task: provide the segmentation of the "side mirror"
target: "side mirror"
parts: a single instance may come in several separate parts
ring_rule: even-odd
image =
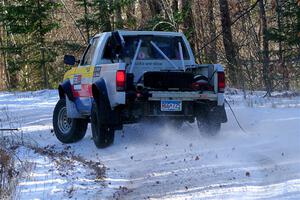
[[[64,64],[72,66],[74,66],[76,62],[76,58],[74,56],[70,55],[65,55],[64,58]]]

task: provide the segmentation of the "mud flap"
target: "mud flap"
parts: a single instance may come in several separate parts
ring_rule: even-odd
[[[208,113],[208,118],[217,122],[224,123],[226,123],[228,119],[227,120],[227,116],[224,105],[222,106],[215,106],[210,109]]]

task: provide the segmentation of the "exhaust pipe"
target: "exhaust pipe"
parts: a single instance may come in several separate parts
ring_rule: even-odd
[[[144,85],[140,83],[138,85],[137,83],[136,89],[138,92],[142,92],[144,88]]]

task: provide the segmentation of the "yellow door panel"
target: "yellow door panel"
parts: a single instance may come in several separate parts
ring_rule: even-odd
[[[67,71],[64,75],[64,81],[68,79],[73,79],[73,77],[77,68],[78,67],[73,67],[73,68]]]
[[[75,74],[82,75],[82,78],[91,78],[93,77],[94,67],[95,66],[86,66],[88,67],[83,67],[77,68]]]

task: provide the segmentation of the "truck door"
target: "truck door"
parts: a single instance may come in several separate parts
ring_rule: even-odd
[[[97,46],[99,39],[99,37],[97,37],[92,39],[83,56],[80,62],[80,64],[76,70],[74,74],[73,81],[73,94],[76,99],[76,106],[78,110],[81,114],[87,114],[90,112],[91,108],[92,89],[91,87],[93,78],[94,68],[95,66],[92,65],[92,63]]]

